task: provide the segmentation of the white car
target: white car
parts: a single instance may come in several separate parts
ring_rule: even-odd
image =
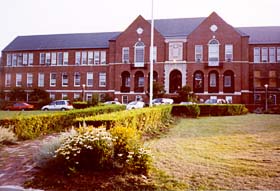
[[[141,101],[133,101],[129,103],[128,103],[126,107],[127,110],[135,109],[142,108],[145,106],[145,103]]]
[[[107,101],[103,103],[106,104],[115,104],[120,105],[122,104],[118,101]]]
[[[73,109],[73,105],[71,104],[69,100],[57,100],[52,102],[48,105],[46,105],[41,108],[41,110],[47,111],[50,110],[60,110],[62,111],[69,110]]]
[[[152,104],[154,105],[169,104],[173,104],[174,100],[169,98],[156,98],[152,100]]]

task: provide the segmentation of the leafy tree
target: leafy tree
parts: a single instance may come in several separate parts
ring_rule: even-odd
[[[49,99],[49,95],[47,91],[46,93],[46,91],[39,88],[34,88],[32,92],[30,93],[29,98],[30,101],[36,101],[41,102],[45,100],[47,100],[47,102],[51,101]]]
[[[23,88],[19,87],[15,87],[15,89],[14,87],[8,95],[9,96],[11,101],[26,101],[26,98],[27,94]]]
[[[164,86],[164,85],[158,82],[154,81],[153,84],[153,98],[159,98],[163,97],[165,93]],[[149,88],[147,92],[147,96],[149,96],[150,88]]]
[[[192,88],[188,86],[184,86],[179,90],[178,91],[179,96],[178,94],[178,100],[179,102],[186,101],[193,101],[193,94],[191,89]]]

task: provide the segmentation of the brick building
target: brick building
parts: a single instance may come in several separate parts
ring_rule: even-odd
[[[178,90],[186,85],[190,86],[199,99],[222,98],[235,103],[241,103],[252,104],[263,103],[267,95],[271,104],[278,104],[280,100],[280,26],[272,27],[249,27],[235,28],[224,21],[220,16],[214,12],[205,18],[160,19],[155,21],[154,40],[154,80],[164,85],[168,97],[176,96]],[[6,100],[9,91],[15,87],[23,87],[28,94],[35,88],[41,88],[47,91],[52,99],[60,99],[67,97],[72,100],[79,98],[91,99],[93,93],[97,94],[102,98],[106,93],[124,103],[141,98],[148,101],[147,93],[149,85],[149,74],[150,70],[149,55],[151,22],[139,16],[122,32],[91,33],[81,34],[36,35],[32,36],[20,36],[15,39],[2,51],[1,78],[0,89],[6,93]],[[266,90],[265,84],[269,85]]]

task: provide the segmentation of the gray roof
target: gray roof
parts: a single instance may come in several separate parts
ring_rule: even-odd
[[[249,44],[280,44],[280,26],[273,26],[271,27],[240,27],[236,29],[240,31],[241,31],[249,36]]]
[[[45,35],[23,36],[19,36],[14,39],[3,51],[14,51],[33,50],[56,49],[74,49],[97,48],[109,48],[109,40],[120,34],[120,32],[109,32],[107,33],[87,33],[65,34]]]
[[[116,38],[122,32],[106,32],[104,33],[87,33],[65,34],[44,35],[24,36],[19,36],[12,41],[3,51],[12,51],[35,50],[42,50],[46,49],[50,50],[59,49],[75,49],[98,48],[109,48],[109,40],[115,40]],[[200,25],[205,18],[201,17],[202,18],[192,18],[170,19],[160,19],[154,21],[155,27],[164,37],[186,37],[194,30]],[[240,35],[245,36],[249,36],[249,44],[271,44],[280,43],[280,26],[276,27],[243,27],[235,28]]]

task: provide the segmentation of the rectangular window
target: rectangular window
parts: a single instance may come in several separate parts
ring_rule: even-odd
[[[231,87],[231,76],[224,76],[224,87]]]
[[[226,44],[225,47],[225,59],[227,62],[231,62],[233,59],[233,45],[231,44]]]
[[[128,76],[126,77],[125,78],[125,87],[130,87],[130,77]]]
[[[38,87],[44,87],[44,73],[38,73]]]
[[[100,63],[101,65],[105,65],[106,63],[106,51],[101,51],[100,54]]]
[[[262,59],[261,57],[262,62],[268,62],[268,48],[262,48]]]
[[[62,93],[61,96],[62,94],[61,99],[63,100],[67,100],[68,98],[68,97],[67,93]]]
[[[12,66],[16,66],[17,64],[17,54],[12,54]]]
[[[89,51],[88,54],[88,63],[89,65],[93,65],[93,51]]]
[[[216,85],[216,74],[215,73],[211,73],[210,76],[210,87],[216,87],[217,83]]]
[[[99,72],[99,87],[106,87],[106,73],[105,72],[101,72],[100,74]]]
[[[254,63],[260,63],[260,48],[254,48]]]
[[[94,51],[94,63],[95,65],[99,65],[100,58],[99,57],[99,51]]]
[[[125,63],[129,63],[129,47],[123,47],[122,50],[122,62]]]
[[[58,52],[58,65],[63,65],[63,53],[62,52]]]
[[[280,63],[280,47],[277,47],[277,62]]]
[[[21,53],[18,53],[17,58],[17,62],[18,66],[22,66],[23,62],[23,57]]]
[[[56,85],[56,80],[57,76],[56,73],[50,73],[50,85],[51,87],[55,87]]]
[[[144,77],[139,77],[138,83],[138,87],[144,87]]]
[[[51,64],[51,53],[47,52],[49,53],[46,53],[46,59],[45,57],[46,61],[46,64],[49,65]]]
[[[82,53],[82,65],[86,65],[87,63],[87,53],[88,52],[84,51]]]
[[[75,52],[75,63],[76,65],[80,65],[81,63],[81,52]]]
[[[33,83],[33,74],[31,73],[27,73],[27,87],[32,87]]]
[[[228,103],[230,103],[231,105],[232,101],[232,96],[226,96],[225,99],[227,102]]]
[[[123,95],[122,98],[122,102],[123,104],[127,104],[128,102],[128,96],[127,95]]]
[[[33,53],[29,53],[28,56],[28,65],[33,65]]]
[[[18,73],[16,75],[16,87],[21,87],[22,85],[22,74]]]
[[[269,50],[269,62],[271,63],[275,63],[276,59],[275,54],[275,48],[274,47],[270,47]]]
[[[23,65],[27,65],[28,63],[28,54],[27,53],[23,53]]]
[[[57,55],[56,52],[52,52],[51,55],[51,65],[56,65],[57,61],[57,57],[56,59]]]
[[[270,70],[269,73],[269,87],[277,87],[277,71],[275,70]]]
[[[68,74],[64,72],[63,74],[62,72],[62,87],[67,87],[68,85]]]
[[[5,85],[6,87],[10,87],[11,85],[11,74],[10,73],[6,73],[5,78]]]
[[[68,65],[68,52],[64,52],[63,55],[63,65]]]
[[[260,78],[261,76],[260,71],[254,71],[254,87],[261,87],[261,82]]]
[[[92,101],[92,93],[87,93],[86,96],[86,101]]]
[[[219,45],[217,44],[209,44],[208,49],[209,47],[208,54],[208,63],[209,61],[208,65],[211,66],[219,66]]]
[[[74,86],[80,86],[81,76],[79,72],[75,72],[74,75]]]
[[[201,62],[203,59],[203,46],[201,45],[195,45],[195,61],[197,62]]]
[[[6,65],[8,66],[12,66],[12,54],[7,54],[7,61]]]
[[[87,72],[87,86],[89,87],[93,87],[93,72]]]
[[[40,53],[40,62],[38,63],[42,64],[45,64],[45,53]]]
[[[56,98],[54,93],[50,93],[49,96],[50,94],[50,100],[55,100]]]
[[[77,100],[77,101],[80,100],[81,96],[80,97],[80,93],[74,93],[74,101]]]
[[[157,48],[155,45],[153,48],[153,62],[156,63],[157,61]]]
[[[176,61],[180,60],[179,61],[183,60],[183,43],[177,42],[173,42],[175,43],[169,43],[169,60],[172,61]]]

